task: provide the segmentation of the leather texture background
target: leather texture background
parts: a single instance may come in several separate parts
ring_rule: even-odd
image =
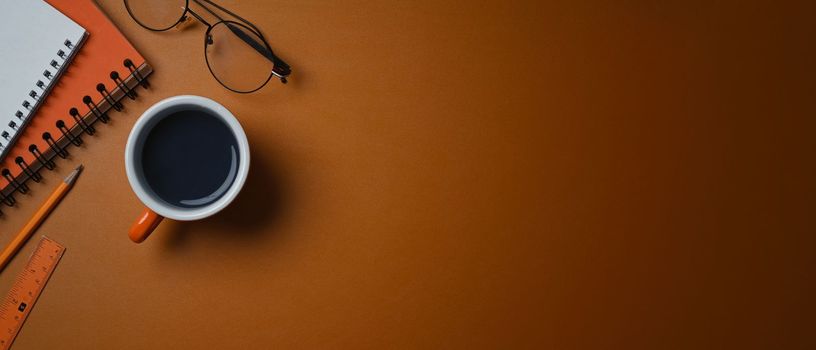
[[[143,92],[66,161],[0,219],[0,239],[9,241],[60,178],[80,162],[87,167],[74,189],[38,231],[66,245],[67,252],[19,336],[14,349],[79,348],[143,349],[354,348],[498,348],[502,349],[677,348],[813,348],[816,189],[813,2],[565,1],[219,1],[258,25],[294,72],[286,86],[273,82],[256,95],[231,94],[210,77],[203,56],[203,25],[165,33],[149,33],[130,20],[121,1],[99,2],[155,69],[151,90]],[[252,161],[248,184],[233,206],[211,219],[192,223],[166,222],[142,245],[131,244],[125,233],[142,208],[125,179],[123,150],[130,127],[146,108],[163,98],[181,94],[205,95],[228,107],[242,122],[251,143]],[[35,245],[35,237],[0,276],[0,291],[5,292]]]

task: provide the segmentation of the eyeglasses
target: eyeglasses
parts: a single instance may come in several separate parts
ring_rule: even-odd
[[[212,25],[190,8],[190,0],[123,0],[129,16],[141,26],[152,31],[165,31],[189,20],[188,13],[207,27],[204,43],[205,60],[212,75],[225,88],[238,93],[250,93],[261,89],[273,76],[280,79],[285,84],[291,72],[290,66],[274,54],[269,44],[255,25],[210,0],[191,0],[218,20]],[[216,12],[216,10],[237,20],[238,21],[226,20]]]

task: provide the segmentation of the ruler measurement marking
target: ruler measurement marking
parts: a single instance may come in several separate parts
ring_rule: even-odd
[[[23,270],[16,278],[12,287],[0,305],[0,350],[7,350],[12,344],[21,329],[23,324],[54,271],[65,250],[64,246],[44,236],[41,240]],[[49,255],[42,255],[46,250]]]

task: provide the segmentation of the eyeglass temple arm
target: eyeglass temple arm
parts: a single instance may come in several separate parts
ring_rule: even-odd
[[[254,24],[247,20],[234,13],[214,2],[210,0],[192,0],[197,4],[202,7],[208,12],[222,22],[224,19],[216,13],[205,4],[204,5],[201,1],[207,2],[206,3],[213,6],[219,10],[239,20],[250,27],[255,30],[259,36],[265,40],[261,32]]]
[[[226,23],[227,27],[238,37],[262,55],[274,63],[273,74],[281,78],[282,82],[286,83],[286,78],[291,72],[290,66],[277,56],[264,45],[253,38],[238,27],[229,23]]]
[[[227,27],[236,35],[262,55],[274,63],[273,74],[280,78],[283,83],[287,82],[286,77],[291,73],[291,69],[289,65],[273,53],[267,46],[258,42],[239,28],[226,22]],[[252,28],[255,32],[262,40],[266,40],[260,30],[254,24],[210,0],[193,0],[193,1],[219,20],[223,22],[223,18],[216,13],[200,1],[203,1],[215,7],[219,10],[239,20]],[[187,9],[200,21],[209,27],[211,25],[189,8]]]
[[[212,25],[195,12],[191,9],[188,8],[187,10],[190,14],[209,28],[213,27],[212,26]]]

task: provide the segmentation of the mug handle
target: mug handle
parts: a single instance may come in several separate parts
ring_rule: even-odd
[[[142,214],[134,223],[131,227],[128,234],[131,240],[136,243],[140,243],[146,239],[161,222],[164,217],[159,215],[149,208],[146,208]]]

